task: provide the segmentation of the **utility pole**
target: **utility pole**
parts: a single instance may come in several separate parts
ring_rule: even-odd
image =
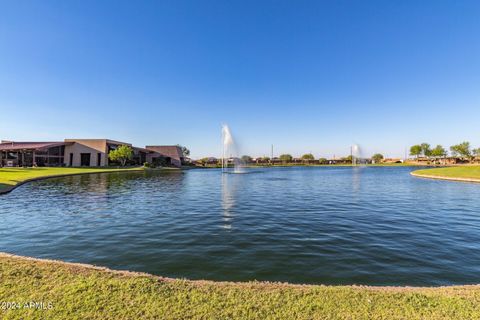
[[[271,146],[271,160],[273,164],[273,154],[274,150],[273,152],[274,148],[273,143]]]

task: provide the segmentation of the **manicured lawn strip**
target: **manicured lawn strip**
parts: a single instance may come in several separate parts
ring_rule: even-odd
[[[307,286],[258,282],[240,283],[176,280],[146,275],[97,269],[86,266],[39,260],[0,254],[0,301],[10,301],[22,303],[30,301],[52,303],[54,308],[48,310],[22,309],[16,310],[0,310],[0,318],[5,319],[192,319],[480,319],[480,286],[464,286],[428,288],[330,286]]]
[[[480,179],[480,166],[459,166],[455,167],[450,167],[438,168],[419,170],[412,172],[412,174],[417,175],[437,177],[457,178],[468,179]]]
[[[97,173],[124,171],[129,171],[142,170],[142,167],[128,168],[63,168],[43,167],[41,168],[0,168],[0,193],[5,190],[9,189],[14,186],[27,180],[52,176],[70,175],[74,174]]]

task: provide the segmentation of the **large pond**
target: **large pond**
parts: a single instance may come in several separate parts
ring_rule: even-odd
[[[0,250],[21,255],[88,263],[119,269],[142,271],[170,277],[241,281],[254,279],[300,283],[392,285],[436,285],[480,283],[480,185],[420,179],[410,176],[410,167],[299,167],[295,168],[252,169],[243,174],[223,174],[217,169],[159,173],[116,173],[75,176],[45,180],[27,184],[0,198]]]

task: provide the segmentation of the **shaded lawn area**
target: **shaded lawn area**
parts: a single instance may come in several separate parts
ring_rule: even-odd
[[[60,167],[56,168],[52,167],[42,167],[40,168],[0,168],[0,192],[18,184],[26,180],[51,176],[65,175],[89,173],[97,173],[121,171],[143,170],[141,167],[131,168],[70,168]]]
[[[480,166],[456,166],[458,167],[453,167],[437,168],[420,170],[414,171],[415,174],[428,175],[438,177],[462,178],[480,179]]]
[[[464,286],[428,288],[330,286],[308,286],[258,282],[240,283],[176,280],[141,274],[103,270],[86,266],[12,256],[0,253],[0,301],[23,303],[33,301],[51,305],[51,309],[43,310],[22,307],[14,310],[0,310],[0,318],[5,319],[194,319],[467,319],[480,319],[480,286]]]

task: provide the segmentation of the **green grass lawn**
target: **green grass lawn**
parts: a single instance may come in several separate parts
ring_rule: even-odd
[[[330,286],[308,286],[257,282],[241,283],[177,280],[167,279],[146,275],[96,269],[84,266],[37,260],[0,254],[0,302],[10,302],[19,303],[20,309],[0,310],[0,318],[5,319],[283,319],[475,319],[480,319],[480,286],[466,286],[425,288]],[[31,302],[43,303],[47,310],[25,308],[24,304]]]
[[[412,172],[415,174],[423,175],[427,175],[435,177],[461,178],[466,179],[480,179],[480,166],[457,166],[455,167],[450,167],[438,168],[419,170]]]
[[[0,192],[8,189],[26,180],[51,176],[66,175],[76,174],[109,172],[118,171],[140,170],[143,169],[139,167],[135,168],[84,168],[44,167],[39,168],[0,168]]]

